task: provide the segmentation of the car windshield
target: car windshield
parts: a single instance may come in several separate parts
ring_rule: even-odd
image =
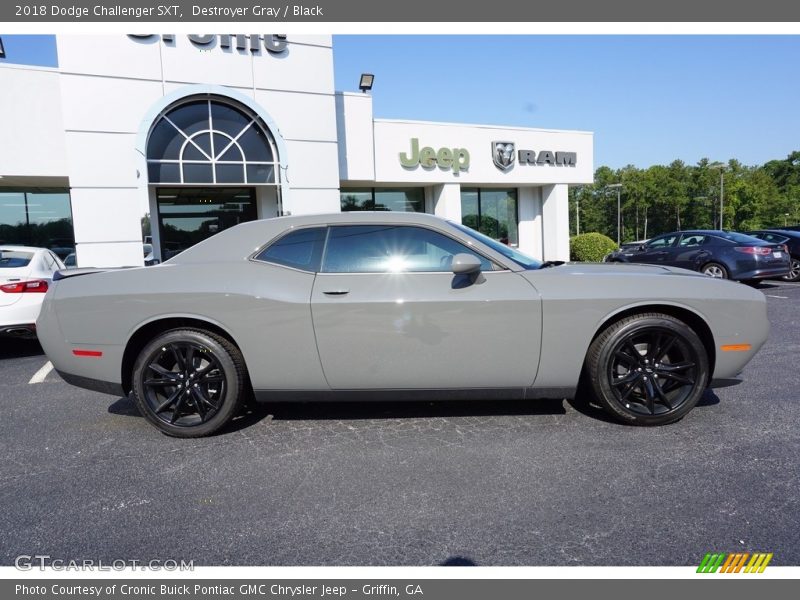
[[[528,270],[533,270],[538,269],[542,266],[542,262],[489,237],[459,223],[450,222],[453,226],[519,265]]]
[[[14,250],[0,249],[0,269],[15,268],[19,268],[28,266],[33,257],[33,253]]]

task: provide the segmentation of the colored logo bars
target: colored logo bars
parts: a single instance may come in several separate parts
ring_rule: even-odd
[[[748,573],[763,573],[773,556],[773,553],[753,553],[752,555],[748,553],[706,553],[699,566],[696,572],[701,573],[737,573],[741,572]]]

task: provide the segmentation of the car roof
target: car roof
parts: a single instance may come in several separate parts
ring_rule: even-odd
[[[194,245],[165,262],[165,264],[193,263],[217,260],[236,260],[253,254],[274,238],[295,228],[336,224],[351,224],[355,225],[374,224],[409,224],[426,225],[458,235],[445,219],[426,213],[412,213],[385,211],[353,211],[346,212],[311,214],[286,216],[249,221],[224,230]],[[509,261],[497,258],[501,264]]]

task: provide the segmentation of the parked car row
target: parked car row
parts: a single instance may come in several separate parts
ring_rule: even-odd
[[[604,260],[608,262],[641,263],[678,267],[697,271],[711,277],[741,281],[751,281],[778,277],[791,281],[800,281],[800,231],[764,230],[742,233],[719,230],[689,230],[663,234],[639,244],[625,244],[618,250],[607,255]]]
[[[52,282],[53,273],[66,267],[56,253],[48,249],[20,246],[1,246],[0,251],[0,335],[24,338],[36,337],[35,322],[39,315],[43,300]]]

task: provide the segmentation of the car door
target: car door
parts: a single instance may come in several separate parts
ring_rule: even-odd
[[[329,385],[335,390],[358,389],[412,389],[499,388],[529,386],[534,381],[538,364],[541,330],[541,303],[534,287],[515,272],[503,269],[451,236],[426,227],[407,225],[346,225],[330,227],[321,272],[316,276],[311,298],[313,323],[323,369]],[[482,271],[476,275],[455,275],[450,268],[453,256],[459,253],[474,254],[481,260]]]
[[[654,238],[645,244],[641,250],[632,253],[627,259],[631,262],[636,262],[652,264],[667,264],[672,258],[671,253],[678,236],[677,234],[669,234]]]
[[[677,245],[673,251],[674,257],[671,262],[672,266],[693,270],[699,270],[701,266],[712,259],[709,249],[710,237],[705,235],[696,233],[687,233],[682,235]]]

